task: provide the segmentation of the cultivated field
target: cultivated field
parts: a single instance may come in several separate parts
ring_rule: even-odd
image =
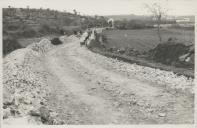
[[[107,47],[116,47],[120,48],[125,47],[131,47],[141,52],[147,51],[154,48],[159,42],[156,29],[140,29],[136,30],[106,30],[104,31],[104,35],[106,35],[108,43]],[[163,29],[161,30],[162,40],[163,42],[167,41],[169,37],[175,37],[181,42],[187,44],[191,44],[189,43],[194,42],[194,30],[173,29]]]

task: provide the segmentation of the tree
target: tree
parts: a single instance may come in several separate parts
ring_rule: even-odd
[[[73,11],[76,16],[77,14],[77,12],[75,8]]]
[[[29,19],[31,11],[30,13],[30,7],[29,6],[25,7],[27,8],[26,14],[26,18]]]
[[[162,40],[161,34],[160,31],[160,27],[162,19],[163,18],[166,16],[168,10],[159,3],[155,3],[157,2],[153,3],[148,5],[149,4],[145,4],[145,6],[148,10],[153,16],[153,17],[157,24],[157,34],[159,38],[160,43]]]
[[[98,15],[96,15],[93,17],[97,20],[98,19]]]

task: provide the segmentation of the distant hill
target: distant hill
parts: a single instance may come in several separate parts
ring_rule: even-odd
[[[178,19],[189,18],[191,22],[195,22],[195,16],[193,15],[189,15],[187,16],[177,16],[176,19]]]
[[[123,19],[130,20],[151,20],[151,17],[150,16],[138,15],[133,14],[130,14],[126,15],[109,15],[104,17],[109,18],[113,18],[115,20],[125,20]],[[176,18],[174,19],[178,19],[189,18],[191,22],[194,22],[195,20],[195,16],[191,15],[187,15],[189,16],[169,16],[174,18],[172,19]]]
[[[104,16],[108,18],[113,18],[115,20],[125,20],[123,19],[130,20],[149,20],[152,18],[149,16],[139,15],[131,14],[129,15],[112,15]]]

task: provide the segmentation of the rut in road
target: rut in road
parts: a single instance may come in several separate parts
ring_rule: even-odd
[[[176,123],[193,123],[193,98],[189,95],[175,95],[168,92],[162,87],[150,82],[137,79],[118,72],[117,67],[115,64],[105,57],[99,55],[89,51],[84,47],[80,47],[78,42],[73,42],[71,43],[65,44],[54,49],[47,54],[45,58],[45,66],[51,74],[48,79],[48,83],[51,88],[51,95],[49,98],[49,106],[53,107],[58,113],[61,119],[65,121],[68,124],[135,124]]]

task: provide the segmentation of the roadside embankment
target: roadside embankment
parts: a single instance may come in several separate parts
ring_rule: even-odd
[[[47,105],[47,97],[50,93],[48,87],[46,79],[47,75],[49,75],[44,66],[43,61],[44,54],[55,47],[55,45],[51,44],[51,41],[47,39],[43,39],[39,42],[33,43],[25,48],[19,49],[12,52],[6,56],[3,60],[3,120],[4,124],[10,124],[14,123],[21,124],[56,124],[61,123],[54,119],[56,118],[53,116],[56,115]]]

